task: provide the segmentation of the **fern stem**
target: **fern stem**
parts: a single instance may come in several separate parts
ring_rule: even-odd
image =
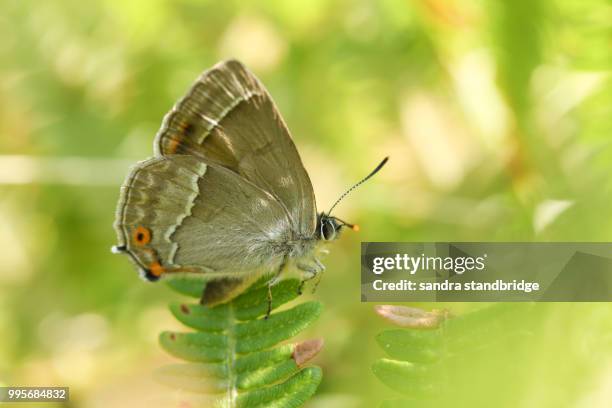
[[[227,392],[229,407],[234,408],[236,407],[237,393],[236,385],[237,377],[235,368],[236,354],[236,344],[235,321],[234,305],[230,303],[229,310],[229,324],[227,329],[228,347],[229,350],[226,362],[227,368],[227,372],[229,373],[228,390]]]

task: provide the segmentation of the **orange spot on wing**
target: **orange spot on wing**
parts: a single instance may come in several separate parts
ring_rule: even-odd
[[[168,141],[166,147],[166,152],[172,154],[176,153],[179,147],[184,141],[185,137],[189,137],[190,133],[194,130],[194,125],[189,122],[178,122],[174,127],[175,132],[172,135]]]
[[[167,150],[168,152],[172,154],[176,152],[178,148],[181,143],[179,139],[177,138],[173,138],[168,141]]]
[[[165,271],[165,268],[157,261],[155,261],[150,264],[149,269],[152,275],[156,276],[157,277],[161,276]]]
[[[139,246],[143,246],[147,244],[151,241],[151,230],[143,226],[139,226],[134,230],[133,234],[133,238],[135,243]]]
[[[187,122],[182,122],[178,124],[179,132],[182,134],[188,133],[192,131],[193,130],[193,126],[191,123]]]

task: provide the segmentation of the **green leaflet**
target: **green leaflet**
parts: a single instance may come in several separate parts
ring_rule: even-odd
[[[189,362],[165,366],[158,370],[158,376],[162,382],[183,391],[180,402],[189,407],[267,407],[288,408],[301,406],[315,393],[323,375],[319,367],[302,367],[319,352],[322,346],[322,340],[312,340],[289,344],[278,344],[293,337],[311,324],[320,315],[322,308],[321,303],[312,301],[296,305],[286,310],[273,312],[267,320],[263,318],[267,309],[267,285],[261,280],[231,302],[210,308],[196,303],[172,303],[169,310],[182,324],[196,331],[184,332],[164,332],[160,334],[160,344],[169,354]],[[299,280],[291,279],[280,282],[272,288],[273,310],[298,297]],[[199,298],[205,284],[201,280],[178,278],[169,281],[169,286],[181,294]]]

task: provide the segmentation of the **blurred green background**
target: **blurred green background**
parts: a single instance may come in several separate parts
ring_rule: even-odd
[[[395,394],[374,378],[369,367],[382,353],[373,340],[376,333],[390,326],[359,301],[359,241],[505,240],[510,241],[610,241],[612,237],[612,77],[612,6],[608,0],[548,0],[478,1],[456,0],[312,0],[237,2],[148,0],[52,1],[0,0],[0,384],[71,386],[71,407],[156,407],[158,397],[171,392],[150,379],[152,369],[172,360],[156,344],[158,332],[179,327],[166,310],[166,303],[178,296],[163,285],[140,281],[127,259],[109,254],[115,239],[112,223],[120,186],[130,164],[152,155],[152,141],[163,116],[202,71],[223,58],[237,57],[253,70],[267,86],[289,126],[313,182],[319,209],[326,209],[342,190],[368,172],[384,156],[391,155],[388,167],[336,209],[336,215],[361,225],[361,233],[348,232],[330,250],[327,273],[314,297],[325,303],[325,313],[305,337],[324,336],[327,344],[316,362],[324,368],[324,381],[309,407],[370,407]],[[612,405],[612,306],[605,304],[542,304],[538,330],[522,372],[516,407],[603,407]],[[481,387],[482,395],[494,397],[494,377]],[[446,306],[459,313],[479,305],[454,304]],[[504,359],[490,361],[490,368],[504,369]]]

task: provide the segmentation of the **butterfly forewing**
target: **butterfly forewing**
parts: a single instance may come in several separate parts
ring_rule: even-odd
[[[316,207],[312,185],[287,128],[268,93],[258,80],[238,61],[227,61],[217,65],[202,75],[187,94],[166,117],[155,143],[157,155],[187,154],[197,156],[227,168],[269,193],[279,201],[290,222],[296,238],[312,237],[316,222]]]

